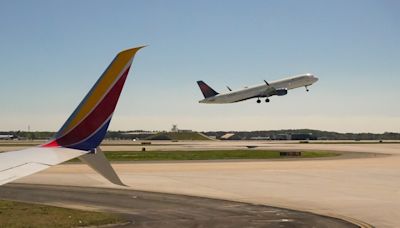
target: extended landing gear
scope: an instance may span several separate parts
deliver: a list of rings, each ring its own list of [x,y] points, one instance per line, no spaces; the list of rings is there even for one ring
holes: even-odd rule
[[[270,102],[270,100],[271,99],[267,98],[265,100],[266,103]],[[257,100],[257,103],[261,103],[261,101],[259,97]]]
[[[305,86],[307,92],[309,92],[308,86]]]

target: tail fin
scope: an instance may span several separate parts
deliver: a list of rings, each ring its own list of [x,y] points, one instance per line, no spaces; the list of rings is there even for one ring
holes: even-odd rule
[[[202,81],[197,81],[197,83],[200,88],[200,89],[206,99],[207,98],[212,97],[219,94],[219,93],[214,90],[204,82]]]
[[[136,52],[143,47],[137,47],[120,52],[114,59],[89,92],[61,128],[55,135],[53,140],[42,146],[47,147],[64,147],[87,151],[96,149],[103,139],[106,133],[119,97],[126,79],[134,57]]]

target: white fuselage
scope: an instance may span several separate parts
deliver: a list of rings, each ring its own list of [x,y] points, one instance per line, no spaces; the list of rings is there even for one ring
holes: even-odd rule
[[[302,74],[304,75],[299,75],[271,82],[267,84],[267,83],[246,88],[241,90],[228,92],[228,93],[221,94],[211,97],[209,97],[199,101],[199,103],[212,103],[217,104],[228,103],[232,103],[249,99],[253,98],[268,97],[275,95],[271,94],[271,90],[275,90],[284,89],[288,90],[312,85],[314,83],[318,80],[314,75],[310,74]]]

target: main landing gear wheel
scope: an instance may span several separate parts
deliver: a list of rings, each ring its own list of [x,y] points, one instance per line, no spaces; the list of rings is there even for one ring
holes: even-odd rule
[[[270,102],[270,100],[271,99],[267,98],[265,100],[266,103]]]
[[[257,103],[261,103],[261,101],[258,97],[257,102]]]

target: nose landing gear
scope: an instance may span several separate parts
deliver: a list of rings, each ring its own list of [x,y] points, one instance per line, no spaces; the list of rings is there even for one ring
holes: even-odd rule
[[[270,102],[270,100],[271,99],[267,98],[265,100],[266,103]]]
[[[305,86],[307,92],[309,92],[308,86]]]

